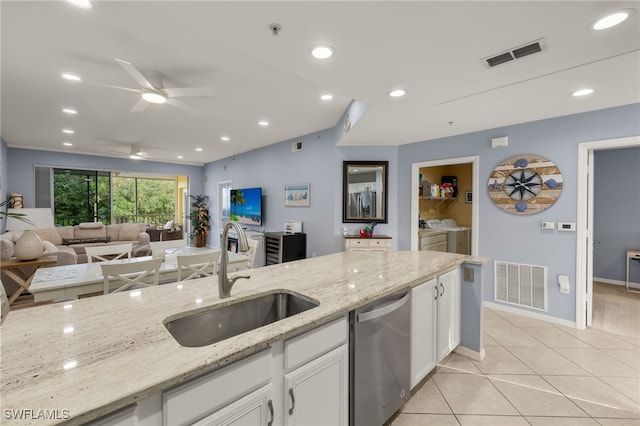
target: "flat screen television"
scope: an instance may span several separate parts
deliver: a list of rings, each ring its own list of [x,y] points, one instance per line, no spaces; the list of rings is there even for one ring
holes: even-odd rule
[[[234,220],[241,224],[261,226],[263,222],[262,207],[262,188],[244,188],[242,189],[230,189],[231,220]]]

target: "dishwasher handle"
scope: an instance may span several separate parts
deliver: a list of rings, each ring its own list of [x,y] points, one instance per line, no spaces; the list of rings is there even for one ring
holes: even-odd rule
[[[410,292],[408,292],[401,298],[391,302],[371,311],[361,313],[357,314],[357,322],[360,323],[372,320],[386,315],[398,309],[404,305],[408,301],[410,296]]]

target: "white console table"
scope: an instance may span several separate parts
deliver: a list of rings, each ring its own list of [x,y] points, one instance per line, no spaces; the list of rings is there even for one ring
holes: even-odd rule
[[[640,261],[640,250],[629,250],[627,251],[626,260],[626,285],[627,291],[631,292],[640,293],[640,291],[638,290],[631,289],[629,285],[630,281],[630,271],[629,273],[630,266],[630,262],[631,260],[635,260]]]

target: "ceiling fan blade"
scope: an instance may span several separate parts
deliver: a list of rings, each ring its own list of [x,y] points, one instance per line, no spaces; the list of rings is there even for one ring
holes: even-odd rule
[[[148,104],[148,102],[143,99],[140,99],[134,106],[131,110],[133,112],[139,112],[143,111],[147,108]]]
[[[83,81],[84,83],[92,85],[117,89],[122,90],[139,93],[142,91],[138,89],[129,88],[102,83],[87,81]]]
[[[207,87],[187,87],[183,88],[167,88],[161,89],[170,97],[175,97],[198,96],[212,96],[213,94],[212,90]]]
[[[197,116],[201,116],[202,112],[196,109],[191,107],[184,103],[174,98],[169,98],[166,103],[170,104],[171,105],[184,111]]]
[[[130,63],[121,59],[115,58],[115,59],[136,81],[141,86],[146,89],[155,90],[154,86]]]

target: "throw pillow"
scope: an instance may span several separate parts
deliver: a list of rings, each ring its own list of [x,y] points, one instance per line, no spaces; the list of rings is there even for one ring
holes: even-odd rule
[[[58,251],[57,247],[51,242],[49,241],[44,240],[42,241],[43,249],[44,253],[50,253]]]
[[[2,238],[1,240],[0,238],[0,260],[5,260],[10,258],[14,256],[14,242],[9,239]]]
[[[92,238],[79,238],[67,239],[63,239],[63,244],[66,245],[76,244],[97,243],[106,243],[110,241],[110,237],[94,237]]]
[[[137,241],[139,233],[144,231],[144,224],[136,223],[129,224],[122,224],[120,228],[119,237],[119,241]]]

